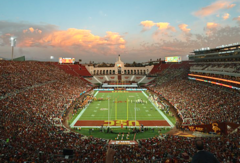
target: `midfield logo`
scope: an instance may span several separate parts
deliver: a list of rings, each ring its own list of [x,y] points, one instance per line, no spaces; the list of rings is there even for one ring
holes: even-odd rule
[[[120,125],[127,126],[135,126],[136,123],[136,126],[140,126],[140,125],[139,121],[131,120],[111,120],[109,121],[104,121],[104,126],[122,126]]]

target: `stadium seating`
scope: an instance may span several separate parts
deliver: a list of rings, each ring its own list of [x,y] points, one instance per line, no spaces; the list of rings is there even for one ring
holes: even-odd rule
[[[140,82],[139,81],[145,76],[141,75],[132,75],[130,81]]]
[[[106,75],[97,75],[94,77],[98,79],[97,80],[101,82],[101,83],[107,80],[105,76]]]
[[[208,124],[214,121],[223,122],[228,122],[239,123],[240,111],[239,112],[240,106],[237,104],[240,100],[240,93],[233,90],[223,91],[222,87],[215,85],[210,85],[202,83],[195,81],[191,81],[183,77],[187,75],[183,71],[181,75],[180,69],[179,71],[180,75],[175,69],[170,72],[164,74],[157,79],[156,78],[157,83],[152,87],[156,93],[157,92],[167,99],[171,104],[177,108],[183,119],[190,119],[192,120],[184,123],[199,124]],[[175,71],[176,75],[173,75]]]
[[[64,70],[65,72],[75,76],[92,76],[89,72],[84,65],[71,65],[65,64],[67,65],[61,64],[57,64],[60,68]]]
[[[193,65],[190,67],[190,71],[195,72],[207,72],[205,73],[213,72],[211,73],[218,72],[235,73],[237,73],[239,69],[239,63],[230,63],[216,62],[211,63],[213,64],[209,63],[197,64]],[[199,71],[196,71],[197,70]]]
[[[187,68],[189,67],[189,63],[188,61],[184,61],[180,63],[162,63],[162,62],[158,64],[154,65],[154,66],[150,73],[148,74],[151,75],[155,75],[159,74],[166,69],[172,69],[183,68]]]
[[[90,76],[88,72],[82,66],[76,65],[57,65],[53,63],[41,62],[32,62],[0,61],[0,144],[0,162],[73,162],[73,161],[86,163],[93,162],[105,162],[108,140],[99,138],[87,137],[77,133],[71,132],[63,126],[56,127],[54,119],[58,117],[60,120],[74,100],[78,98],[80,93],[91,89],[86,82],[77,75]],[[240,109],[240,99],[239,92],[230,90],[225,91],[219,86],[213,86],[199,83],[195,81],[191,81],[186,78],[187,70],[175,65],[169,66],[158,65],[162,70],[153,70],[153,73],[159,73],[157,79],[151,83],[156,85],[152,89],[166,98],[180,111],[184,118],[193,118],[190,122],[194,124],[209,123],[213,120],[233,122],[239,125]],[[147,139],[138,140],[139,146],[114,146],[113,148],[117,151],[114,157],[114,162],[147,162],[151,161],[168,162],[189,162],[181,153],[186,153],[191,157],[198,151],[194,148],[196,138],[189,138],[171,135],[162,135]],[[201,138],[206,145],[205,150],[209,151],[215,155],[220,162],[239,162],[239,154],[240,128],[230,134],[219,137],[207,137]],[[67,159],[61,156],[63,149],[71,149],[75,152],[73,158]],[[76,71],[78,67],[83,68],[81,72]]]
[[[155,79],[156,78],[150,77],[143,77],[143,79],[142,77],[140,81],[137,82],[144,83],[148,83]]]

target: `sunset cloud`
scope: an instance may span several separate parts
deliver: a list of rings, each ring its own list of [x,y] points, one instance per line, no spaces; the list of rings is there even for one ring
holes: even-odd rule
[[[170,30],[174,32],[177,30],[172,26],[169,26],[171,25],[167,22],[158,22],[160,23],[156,23],[156,27],[157,26],[159,30]]]
[[[227,6],[228,9],[236,6],[236,4],[232,4],[230,5]]]
[[[152,28],[155,24],[153,21],[147,20],[145,21],[143,21],[139,24],[142,26],[143,26],[142,32],[143,32]]]
[[[34,32],[34,28],[30,27],[29,30],[32,34]]]
[[[148,56],[144,56],[144,54],[151,52],[151,55],[155,57],[161,57],[163,58],[167,56],[179,55],[183,57],[182,58],[186,59],[186,54],[188,54],[194,50],[194,49],[198,49],[203,47],[207,47],[214,48],[220,45],[223,45],[236,42],[239,42],[240,34],[240,28],[238,27],[229,27],[231,26],[222,27],[215,24],[217,23],[211,23],[210,22],[209,27],[214,29],[214,32],[211,33],[211,35],[206,34],[196,34],[194,33],[190,35],[188,35],[184,36],[189,38],[187,39],[179,39],[179,37],[175,37],[174,39],[170,40],[161,40],[155,43],[147,43],[141,44],[141,46],[142,50],[136,50],[136,52],[144,58],[148,59],[150,57]],[[141,52],[141,54],[138,53]]]
[[[229,9],[235,6],[235,4],[231,4],[231,2],[226,0],[219,0],[221,1],[217,1],[208,6],[204,7],[197,11],[193,13],[195,16],[202,17],[208,16],[213,14],[219,11],[220,10],[225,9]]]
[[[23,33],[27,33],[27,32],[32,33],[36,32],[34,33],[40,33],[41,35],[42,31],[42,30],[32,28],[34,27],[29,27],[31,28],[25,29],[24,28]]]
[[[152,28],[154,26],[155,26],[159,29],[156,31],[155,31],[154,35],[157,35],[162,32],[166,34],[168,33],[168,31],[176,32],[176,31],[175,27],[171,26],[170,23],[166,22],[158,22],[156,23],[152,21],[149,20],[143,21],[139,24],[143,26],[143,30],[141,31],[145,31]]]
[[[90,50],[91,52],[91,49],[96,50],[98,47],[103,46],[110,47],[108,48],[115,49],[119,48],[121,49],[125,48],[125,41],[118,33],[112,32],[106,32],[106,36],[102,37],[92,34],[90,30],[77,29],[73,28],[69,28],[68,30],[54,31],[48,34],[43,36],[42,38],[38,39],[32,37],[28,37],[24,38],[21,42],[19,42],[18,46],[23,47],[28,47],[41,46],[45,47],[49,46],[56,47],[79,47],[86,50]]]
[[[41,34],[42,32],[42,30],[38,30],[37,28],[37,32]]]
[[[79,49],[76,51],[82,51],[106,55],[116,54],[120,52],[125,48],[126,41],[124,39],[119,33],[108,31],[106,32],[105,36],[101,36],[95,35],[89,30],[82,29],[70,28],[66,30],[57,30],[56,26],[48,25],[31,25],[18,23],[5,22],[1,24],[0,20],[0,39],[3,45],[9,45],[9,35],[17,37],[17,47],[40,47],[38,48],[44,47],[48,47],[61,48],[69,52],[74,49],[74,50]],[[15,24],[15,28],[8,28],[10,27],[14,27]]]
[[[240,26],[240,16],[239,16],[235,18],[232,19],[235,20]]]
[[[240,21],[240,16],[237,17],[232,19],[235,20]]]
[[[208,22],[207,25],[207,29],[214,29],[220,26],[219,25],[219,24],[212,22]]]
[[[225,20],[227,20],[230,16],[230,14],[226,13],[221,17]]]
[[[145,27],[150,28],[156,24],[152,21],[146,20],[147,21],[142,21],[140,24]]]
[[[29,30],[25,29],[24,28],[23,33],[25,33]]]
[[[187,26],[189,25],[185,24],[179,24],[178,26],[182,31],[187,33],[188,32],[192,29],[188,29]]]
[[[41,58],[45,56],[49,59],[49,55],[56,56],[80,57],[84,60],[88,60],[91,59],[97,61],[103,59],[102,55],[115,55],[120,54],[124,56],[125,61],[130,61],[138,59],[141,60],[149,60],[149,58],[157,58],[169,55],[180,55],[185,56],[194,49],[197,49],[203,47],[215,47],[219,45],[226,44],[239,41],[240,35],[240,30],[239,26],[235,27],[231,27],[231,25],[218,24],[217,22],[211,21],[198,23],[198,32],[196,29],[196,25],[187,23],[178,24],[177,30],[172,26],[172,22],[155,22],[148,20],[141,22],[141,27],[139,27],[136,23],[135,26],[140,28],[155,28],[151,33],[141,33],[135,36],[137,41],[133,42],[131,32],[127,35],[122,32],[122,35],[116,32],[108,31],[100,35],[95,34],[94,32],[86,29],[82,29],[70,28],[66,30],[61,30],[56,26],[47,24],[42,25],[7,22],[0,21],[0,43],[1,49],[7,49],[1,54],[9,54],[9,50],[10,44],[9,39],[12,35],[17,37],[17,44],[15,54],[21,55],[32,56]],[[232,13],[230,18],[240,24],[240,16],[233,15]],[[219,13],[219,18],[222,19],[223,13]],[[147,34],[152,38],[146,38]],[[125,38],[131,38],[127,42]],[[195,32],[190,32],[192,28]]]
[[[217,29],[221,26],[219,24],[212,22],[208,22],[206,26],[206,27],[205,31],[207,36],[209,36],[213,35],[213,33],[217,31]]]

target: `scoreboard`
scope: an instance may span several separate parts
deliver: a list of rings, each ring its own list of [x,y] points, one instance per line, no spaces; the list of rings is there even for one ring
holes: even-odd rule
[[[62,64],[66,63],[70,63],[74,64],[75,60],[75,58],[64,58],[60,57],[59,60],[60,65],[61,64],[64,63]]]
[[[165,57],[165,62],[181,62],[182,61],[180,56],[175,56],[171,57]]]

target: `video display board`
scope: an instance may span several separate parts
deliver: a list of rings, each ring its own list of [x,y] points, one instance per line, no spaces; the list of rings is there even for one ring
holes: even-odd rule
[[[117,64],[118,69],[119,68],[122,67],[121,64]]]
[[[75,58],[64,58],[60,57],[59,60],[60,65],[61,64],[64,63],[62,64],[68,63],[72,63],[72,65],[75,61]]]
[[[180,56],[175,56],[171,57],[165,57],[165,62],[181,62],[182,61]]]

